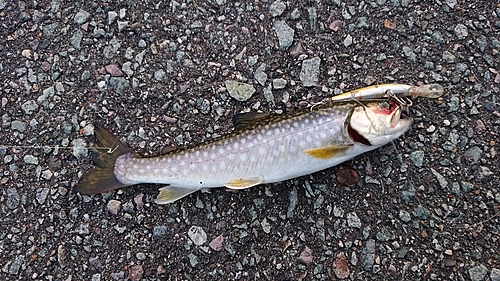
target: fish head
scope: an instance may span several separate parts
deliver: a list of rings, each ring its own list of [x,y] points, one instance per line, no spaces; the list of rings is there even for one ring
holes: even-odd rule
[[[410,127],[412,123],[412,120],[408,118],[401,118],[402,110],[402,105],[394,100],[385,100],[381,101],[374,101],[356,106],[352,109],[350,117],[346,121],[347,132],[353,141],[366,145],[373,146],[381,146],[390,142],[396,139],[406,132]]]

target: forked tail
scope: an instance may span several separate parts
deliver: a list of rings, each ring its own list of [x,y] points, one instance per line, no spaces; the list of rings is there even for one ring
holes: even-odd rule
[[[120,156],[131,152],[131,149],[120,141],[116,136],[99,124],[95,124],[95,129],[94,131],[97,142],[96,141],[97,146],[93,150],[93,161],[95,165],[83,176],[80,182],[73,190],[86,195],[106,192],[127,186],[128,185],[122,183],[115,177],[114,170],[116,159]]]

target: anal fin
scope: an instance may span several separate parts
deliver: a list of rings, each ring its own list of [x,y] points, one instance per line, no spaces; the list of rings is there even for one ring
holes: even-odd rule
[[[255,178],[241,179],[233,179],[224,186],[230,189],[244,189],[252,187],[260,184],[263,183],[263,179],[260,177],[253,177]]]
[[[305,153],[313,157],[320,159],[328,159],[343,153],[349,149],[354,145],[352,144],[348,144],[350,145],[338,145],[328,146],[307,150],[306,149]]]
[[[166,186],[159,189],[159,193],[155,201],[155,203],[160,204],[166,204],[171,203],[199,190],[199,189],[195,188],[181,187],[170,186]]]

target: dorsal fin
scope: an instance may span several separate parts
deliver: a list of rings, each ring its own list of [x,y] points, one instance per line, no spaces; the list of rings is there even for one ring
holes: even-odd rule
[[[167,154],[173,151],[174,151],[178,149],[174,146],[170,145],[166,145],[165,148],[164,146],[161,152],[162,155]]]
[[[235,127],[235,129],[242,129],[247,127],[257,122],[267,118],[271,115],[266,113],[250,112],[246,112],[248,113],[243,113],[237,114],[233,116],[233,123]]]

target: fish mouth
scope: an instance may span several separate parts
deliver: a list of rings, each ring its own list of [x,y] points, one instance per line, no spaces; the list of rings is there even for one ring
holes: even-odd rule
[[[388,108],[386,103],[382,106],[378,105],[371,105],[361,106],[354,108],[350,117],[346,121],[346,130],[352,141],[369,146],[380,146],[390,142],[404,134],[412,125],[412,119],[408,118],[401,118],[402,110],[401,106],[391,103]]]

